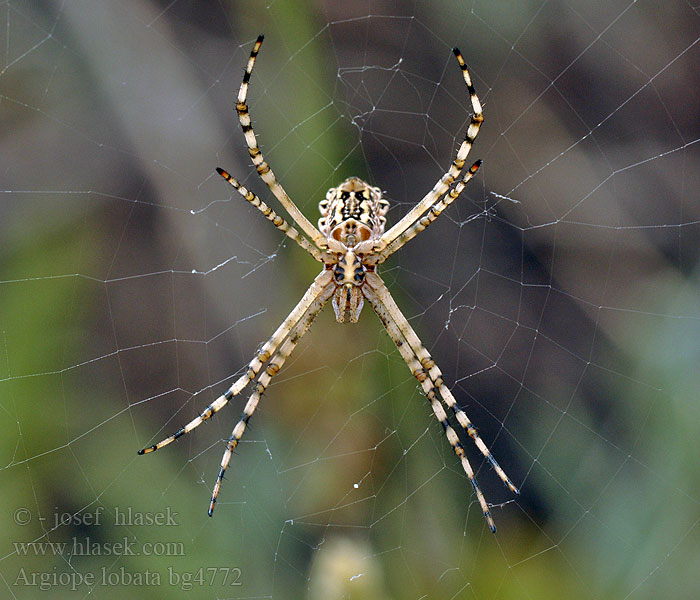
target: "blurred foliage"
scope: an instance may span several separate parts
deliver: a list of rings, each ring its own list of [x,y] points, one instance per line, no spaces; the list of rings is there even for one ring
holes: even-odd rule
[[[643,3],[422,3],[402,5],[251,3],[86,3],[12,3],[0,7],[2,156],[0,224],[0,381],[3,530],[0,568],[4,598],[200,597],[395,600],[406,598],[692,598],[698,596],[698,405],[697,175],[695,101],[697,57],[684,50],[698,16],[681,2],[669,2],[663,14]],[[213,519],[205,514],[223,443],[246,398],[235,401],[206,426],[153,456],[137,457],[136,450],[173,432],[211,401],[293,306],[319,268],[210,174],[220,163],[260,193],[231,107],[251,42],[260,31],[267,35],[250,90],[251,111],[263,149],[280,179],[310,218],[325,189],[352,173],[388,188],[394,220],[441,174],[468,120],[468,104],[449,47],[458,42],[468,58],[488,117],[473,156],[487,159],[468,196],[383,270],[396,299],[439,362],[452,389],[523,493],[514,500],[471,445],[467,448],[500,529],[490,535],[468,483],[416,383],[368,307],[356,327],[338,327],[326,310],[269,390],[231,466]],[[493,198],[490,189],[519,201],[495,203],[487,219],[468,220]],[[638,58],[638,39],[653,56]],[[675,81],[661,81],[666,66]]]

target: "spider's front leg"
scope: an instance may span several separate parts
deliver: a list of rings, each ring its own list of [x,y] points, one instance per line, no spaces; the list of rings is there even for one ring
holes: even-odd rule
[[[504,483],[515,493],[519,492],[492,455],[463,410],[459,406],[444,382],[441,372],[394,301],[379,275],[367,272],[366,283],[361,290],[373,307],[412,373],[419,382],[454,451],[460,459],[462,466],[472,485],[484,515],[491,531],[495,533],[496,528],[487,503],[477,482],[476,477],[457,434],[449,423],[447,416],[439,400],[438,393],[448,406],[462,428],[473,440],[475,444],[488,460]]]
[[[290,355],[303,335],[307,332],[313,321],[323,308],[334,292],[336,286],[332,283],[328,283],[316,298],[303,317],[290,332],[287,338],[270,358],[268,365],[255,384],[254,390],[245,406],[240,419],[234,428],[228,440],[210,502],[208,514],[212,516],[224,476],[234,451],[243,436],[249,420],[256,409],[260,399],[273,377],[278,373],[285,361]],[[324,279],[329,280],[328,271],[323,271]]]
[[[405,245],[409,241],[423,231],[439,217],[445,209],[457,199],[464,189],[469,180],[476,174],[482,163],[482,160],[477,160],[470,168],[467,173],[443,198],[438,201],[428,210],[427,214],[418,219],[417,221],[373,257],[373,262],[380,264],[385,261],[388,257]]]
[[[233,397],[239,394],[258,373],[262,367],[271,357],[278,347],[324,292],[328,290],[328,286],[331,285],[332,275],[328,270],[324,270],[318,275],[300,301],[250,362],[245,372],[227,391],[208,406],[194,419],[182,427],[178,431],[154,445],[138,451],[139,455],[150,453],[170,444],[182,436],[192,431],[223,408]]]
[[[282,232],[310,254],[319,262],[323,262],[323,256],[320,250],[312,244],[282,217],[280,216],[254,193],[243,186],[237,179],[221,168],[215,169],[228,183],[232,185],[240,195],[263,214],[263,216]]]

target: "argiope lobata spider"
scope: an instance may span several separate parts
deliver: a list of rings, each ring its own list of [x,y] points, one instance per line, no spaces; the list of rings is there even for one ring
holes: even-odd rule
[[[490,529],[495,533],[495,524],[458,435],[450,424],[440,399],[449,408],[462,430],[468,434],[505,484],[515,493],[520,493],[497,462],[444,382],[441,372],[396,303],[376,270],[377,266],[433,222],[460,194],[482,163],[477,160],[454,187],[449,189],[463,171],[466,158],[483,122],[482,109],[463,58],[457,47],[453,50],[466,83],[474,113],[465,136],[449,169],[422,200],[395,225],[385,232],[386,215],[389,205],[377,187],[372,187],[358,178],[350,177],[335,188],[331,188],[318,206],[322,216],[315,228],[291,200],[264,159],[252,127],[246,99],[251,75],[264,37],[260,34],[252,49],[238,94],[236,108],[252,161],[259,175],[308,239],[223,169],[216,169],[238,192],[281,231],[324,265],[322,269],[300,301],[250,362],[246,371],[230,388],[202,411],[200,415],[161,442],[138,451],[141,455],[160,449],[193,430],[220,410],[257,377],[252,393],[228,441],[211,499],[208,514],[212,516],[224,475],[231,458],[264,391],[327,302],[331,300],[337,322],[357,322],[365,299],[370,303],[413,374],[417,379],[473,487]]]

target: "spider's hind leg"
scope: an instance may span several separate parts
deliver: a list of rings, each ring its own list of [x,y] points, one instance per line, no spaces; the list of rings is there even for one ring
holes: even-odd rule
[[[418,379],[436,417],[442,426],[446,436],[455,453],[459,457],[462,467],[471,483],[482,511],[491,531],[495,533],[496,529],[494,521],[484,496],[478,484],[476,477],[457,434],[449,422],[447,416],[438,398],[435,386],[422,368],[415,355],[410,348],[395,322],[378,297],[371,288],[363,288],[364,293],[382,322],[388,334],[395,343],[402,357],[413,374]]]
[[[418,221],[421,216],[435,204],[461,174],[465,166],[467,157],[478,134],[482,123],[484,119],[482,107],[473,85],[467,66],[459,49],[453,48],[454,53],[466,84],[472,106],[473,114],[471,121],[464,138],[458,149],[455,157],[447,172],[441,177],[430,191],[398,222],[381,237],[376,250],[382,250]]]
[[[260,177],[279,201],[293,220],[318,248],[324,248],[326,238],[311,223],[293,202],[278,180],[268,164],[265,160],[258,144],[252,123],[247,102],[247,95],[251,76],[264,36],[260,35],[257,39],[250,54],[237,98],[236,109],[241,127],[247,144],[250,157]]]

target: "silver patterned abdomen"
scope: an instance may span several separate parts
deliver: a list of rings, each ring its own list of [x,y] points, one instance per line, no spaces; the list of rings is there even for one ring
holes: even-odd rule
[[[347,179],[337,187],[329,189],[324,200],[319,203],[319,210],[322,216],[318,223],[321,233],[330,239],[336,240],[351,248],[361,242],[379,239],[384,231],[386,220],[385,216],[388,210],[389,204],[387,200],[383,199],[379,188],[371,186],[359,178],[353,177]]]

